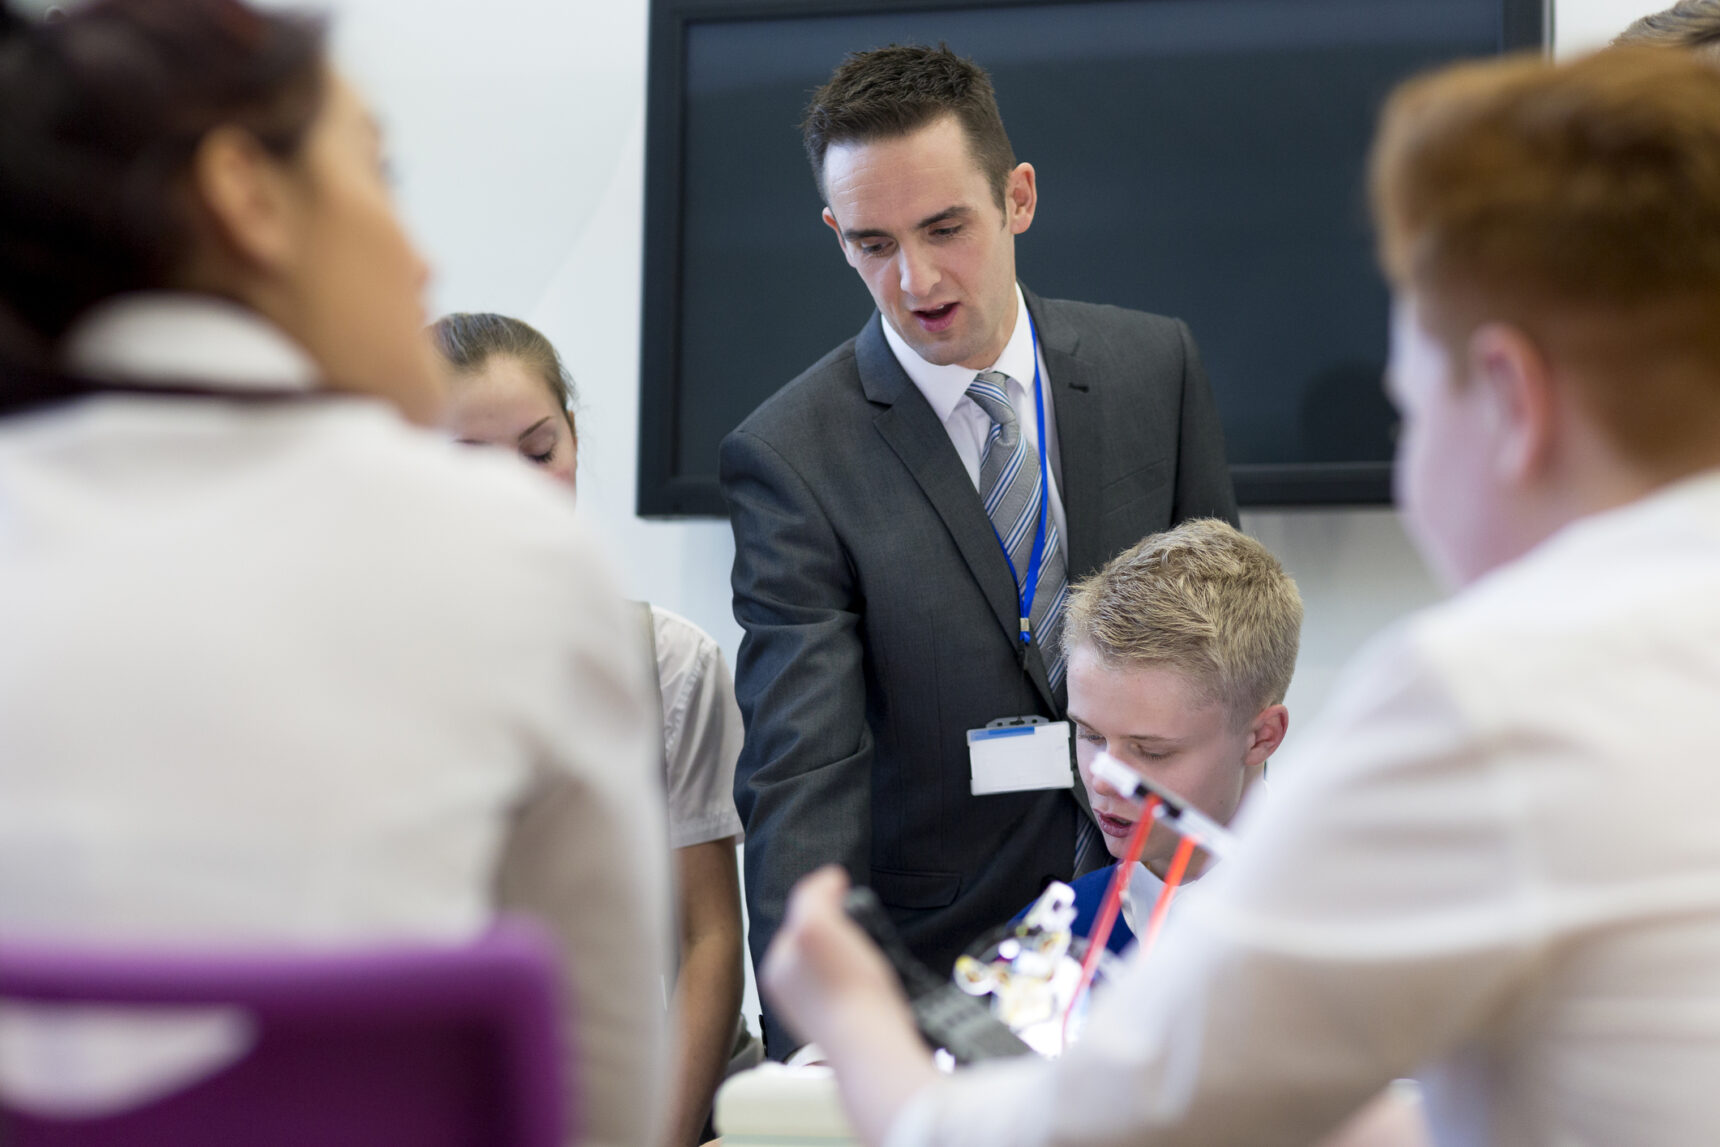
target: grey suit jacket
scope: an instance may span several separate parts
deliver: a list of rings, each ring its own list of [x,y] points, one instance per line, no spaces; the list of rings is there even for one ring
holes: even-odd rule
[[[998,717],[1031,714],[1062,717],[1065,698],[1051,689],[1037,647],[1022,656],[1014,581],[982,502],[941,422],[892,354],[876,313],[866,327],[764,403],[722,443],[720,473],[737,547],[732,579],[736,617],[745,630],[735,677],[747,735],[736,773],[736,802],[746,826],[745,877],[752,954],[761,961],[794,880],[822,864],[838,863],[878,893],[914,954],[943,974],[970,941],[1028,904],[1048,879],[1071,877],[1079,806],[1068,790],[972,797],[965,732]],[[1192,516],[1237,518],[1218,419],[1191,335],[1181,321],[1115,308],[1029,296],[1049,377],[1059,444],[1071,583],[1144,536]],[[766,1009],[766,1048],[779,1059],[797,1044]]]

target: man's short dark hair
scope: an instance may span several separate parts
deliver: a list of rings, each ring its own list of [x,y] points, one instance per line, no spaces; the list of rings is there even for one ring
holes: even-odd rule
[[[1669,9],[1639,19],[1615,40],[1615,44],[1665,46],[1693,51],[1706,62],[1720,65],[1720,0],[1680,0]]]
[[[962,126],[972,154],[991,187],[995,201],[1002,208],[1010,172],[1017,164],[1001,119],[991,81],[983,68],[942,46],[893,46],[849,55],[811,99],[801,122],[805,147],[820,193],[828,201],[823,175],[824,158],[830,146],[871,142],[908,135],[947,115],[955,115]]]

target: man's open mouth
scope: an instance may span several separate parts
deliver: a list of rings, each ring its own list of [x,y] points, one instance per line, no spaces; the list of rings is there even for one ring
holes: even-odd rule
[[[953,320],[953,314],[959,303],[951,302],[934,308],[916,309],[912,312],[921,325],[927,330],[936,331],[947,327]]]

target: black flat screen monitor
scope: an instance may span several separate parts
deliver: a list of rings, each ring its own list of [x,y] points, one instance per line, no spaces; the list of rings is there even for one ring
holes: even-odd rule
[[[1105,302],[1176,316],[1190,323],[1216,392],[1238,495],[1244,505],[1362,504],[1388,501],[1394,416],[1379,387],[1386,354],[1388,295],[1374,264],[1364,185],[1366,155],[1382,98],[1403,78],[1443,62],[1543,44],[1543,0],[989,0],[654,0],[651,14],[638,510],[646,516],[722,515],[717,479],[718,442],[760,403],[866,322],[873,304],[827,228],[796,125],[809,96],[847,52],[898,43],[946,44],[990,70],[1017,157],[1036,166],[1040,199],[1033,227],[1016,242],[1019,279],[1039,295]]]

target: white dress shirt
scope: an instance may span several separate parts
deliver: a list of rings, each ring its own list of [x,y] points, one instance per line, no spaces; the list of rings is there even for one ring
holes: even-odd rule
[[[891,1128],[891,1147],[1300,1143],[1312,1141],[1397,1075],[1419,1074],[1439,1144],[1691,1146],[1720,1138],[1720,779],[1714,731],[1720,696],[1720,476],[1712,473],[1571,526],[1526,557],[1383,636],[1350,668],[1323,718],[1279,755],[1270,803],[1248,802],[1236,824],[1243,844],[1172,918],[1156,950],[1120,975],[1075,1048],[1058,1062],[989,1064],[921,1094]]]
[[[1000,371],[1010,378],[1008,391],[1022,434],[1037,451],[1040,447],[1033,384],[1037,365],[1050,450],[1046,458],[1048,485],[1048,520],[1056,526],[1064,557],[1069,560],[1067,525],[1060,490],[1060,451],[1053,403],[1042,351],[1036,345],[1024,296],[1018,284],[1016,321],[1009,342],[995,363],[984,369]],[[882,322],[885,338],[905,373],[926,399],[942,423],[977,490],[984,448],[993,424],[989,415],[966,392],[980,371],[956,365],[934,365],[922,359],[901,337],[887,320]]]
[[[1122,919],[1139,943],[1144,942],[1151,915],[1165,887],[1164,882],[1143,864],[1137,863],[1126,892],[1120,904]],[[1179,886],[1166,919],[1182,914],[1187,900],[1204,881],[1204,877],[1193,881],[1186,881]]]
[[[567,955],[587,1142],[605,1147],[644,1147],[653,1140],[664,1056],[659,983],[668,952],[666,856],[642,654],[609,578],[563,491],[509,456],[466,450],[410,427],[380,401],[333,395],[258,404],[183,397],[106,394],[0,422],[0,932],[97,943],[262,944],[272,948],[410,938],[461,940],[484,929],[499,907],[528,911],[547,923]],[[123,300],[93,315],[68,337],[66,362],[89,373],[233,387],[312,388],[316,374],[298,347],[248,311],[202,298],[152,296]],[[88,1064],[95,1091],[127,1089],[96,1047]],[[30,1033],[13,1030],[0,1062],[17,1067]]]
[[[744,834],[733,796],[734,774],[743,736],[743,726],[729,669],[716,642],[698,626],[669,610],[651,606],[663,717],[663,743],[670,848],[679,848],[730,838],[740,840]]]

